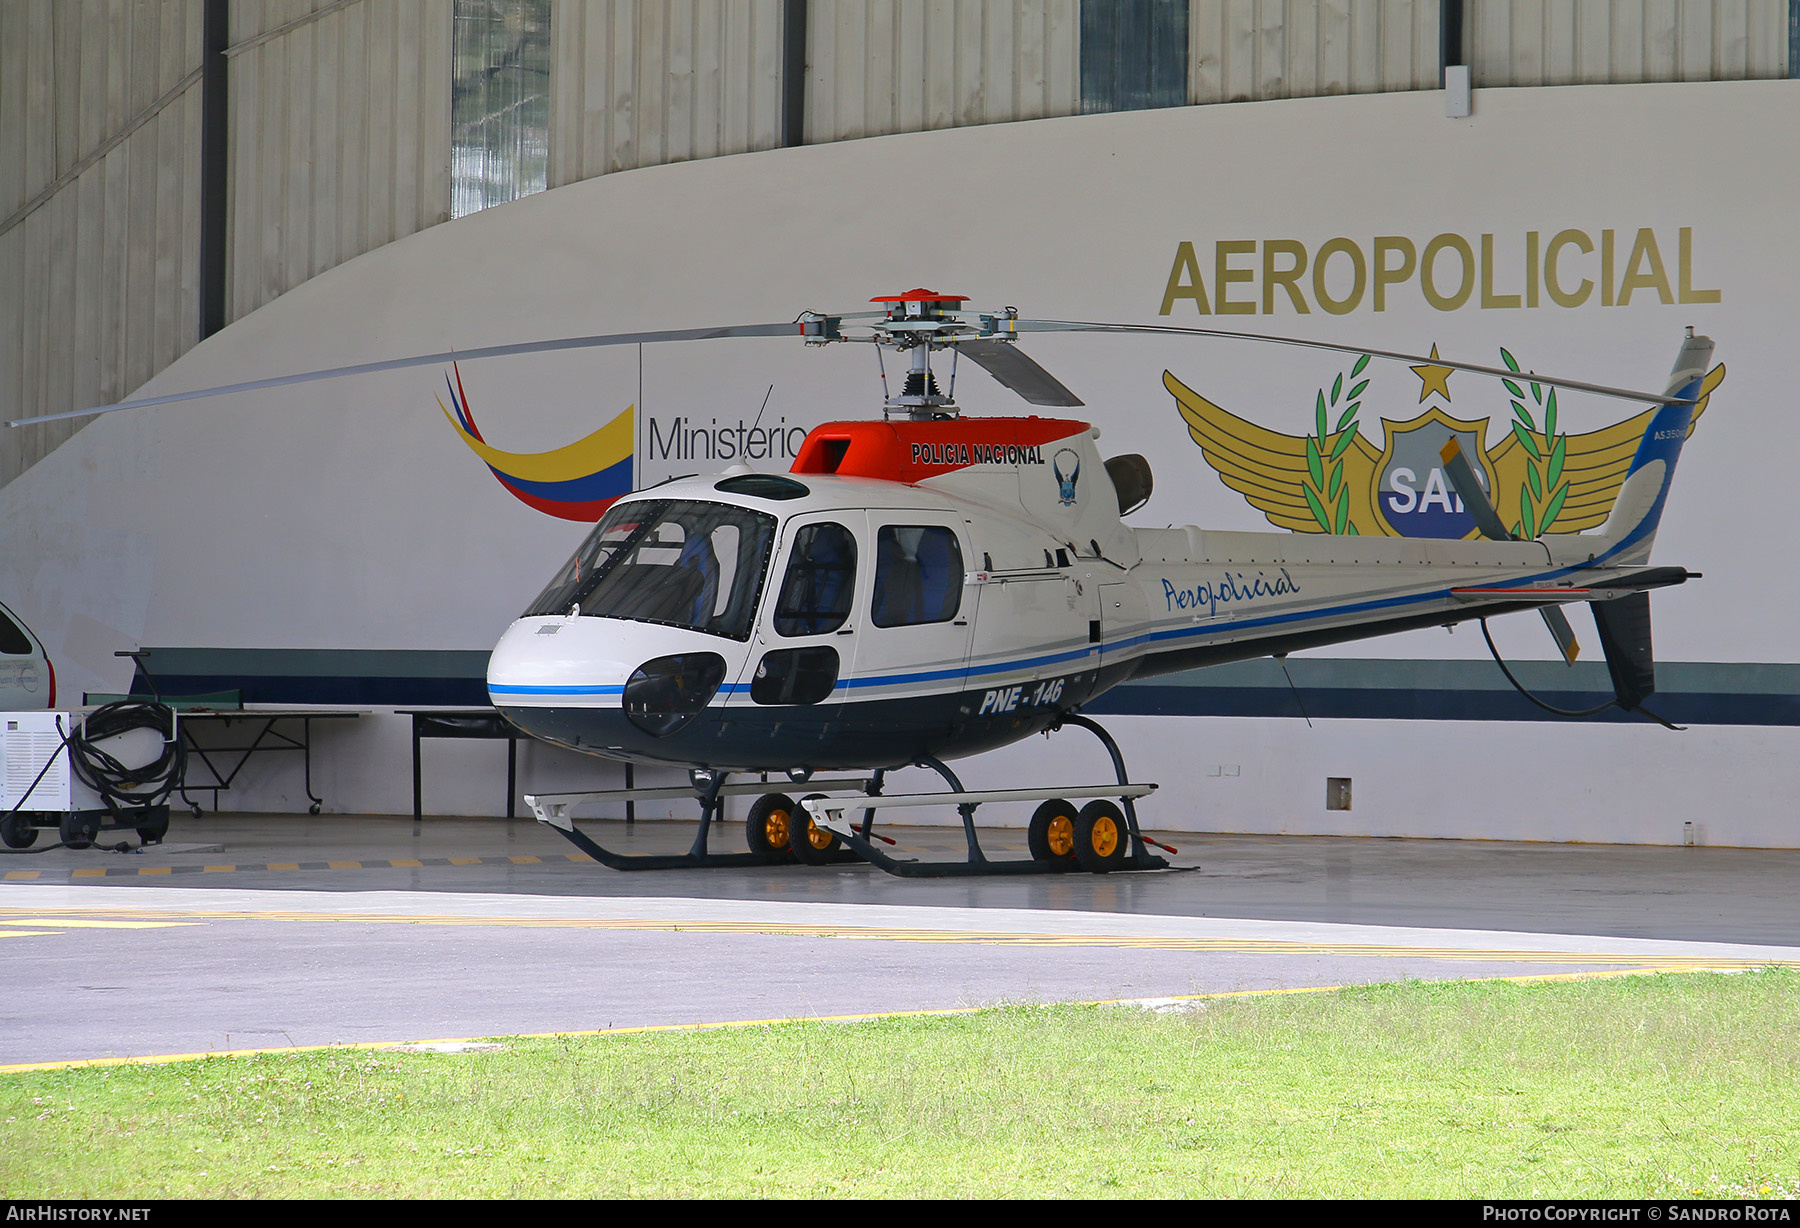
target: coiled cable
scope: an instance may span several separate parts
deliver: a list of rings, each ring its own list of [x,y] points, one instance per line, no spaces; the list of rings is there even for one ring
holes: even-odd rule
[[[174,709],[158,701],[126,699],[97,708],[67,740],[70,763],[78,777],[114,808],[120,803],[137,806],[152,806],[164,800],[184,783],[187,753],[178,732]],[[162,740],[162,751],[150,762],[131,768],[95,744],[137,729],[152,729]]]

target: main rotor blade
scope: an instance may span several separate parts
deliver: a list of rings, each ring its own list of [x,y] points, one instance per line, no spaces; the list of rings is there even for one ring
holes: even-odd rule
[[[974,360],[999,382],[1033,405],[1052,407],[1079,407],[1085,403],[1042,366],[1018,348],[1016,343],[979,339],[957,343],[955,351]]]
[[[1162,325],[1140,325],[1092,322],[1019,319],[1008,322],[1006,327],[1019,332],[1098,332],[1161,335],[1199,336],[1295,346],[1360,355],[1364,354],[1417,364],[1427,364],[1640,402],[1659,404],[1693,404],[1697,402],[1663,393],[1650,393],[1445,359],[1328,342],[1237,331]]]
[[[303,383],[429,365],[486,358],[623,345],[748,337],[803,336],[801,322],[790,322],[588,336],[472,348],[325,369],[138,399],[97,407],[13,420],[7,424],[13,427]]]

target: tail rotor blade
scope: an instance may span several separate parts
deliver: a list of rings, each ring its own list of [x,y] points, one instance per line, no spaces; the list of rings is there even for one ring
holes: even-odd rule
[[[1452,435],[1440,452],[1446,475],[1484,537],[1497,541],[1510,541],[1517,540],[1507,529],[1479,481],[1471,463],[1462,452],[1456,438]]]
[[[1482,535],[1490,540],[1503,541],[1517,540],[1507,529],[1479,481],[1471,463],[1453,435],[1440,451],[1446,476],[1475,522]],[[1540,608],[1540,613],[1565,663],[1573,667],[1581,649],[1570,624],[1560,608],[1553,606]]]
[[[1560,607],[1546,606],[1539,611],[1554,640],[1566,664],[1572,667],[1575,663],[1580,651],[1580,647],[1570,624]]]

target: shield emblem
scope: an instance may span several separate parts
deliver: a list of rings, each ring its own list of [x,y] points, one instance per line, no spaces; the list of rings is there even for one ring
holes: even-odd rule
[[[1400,423],[1383,418],[1384,450],[1376,466],[1372,501],[1386,531],[1397,536],[1421,538],[1466,538],[1478,535],[1474,521],[1443,472],[1440,452],[1448,440],[1455,436],[1465,456],[1469,457],[1491,498],[1497,480],[1484,445],[1486,418],[1468,422],[1453,418],[1434,406],[1415,418]]]

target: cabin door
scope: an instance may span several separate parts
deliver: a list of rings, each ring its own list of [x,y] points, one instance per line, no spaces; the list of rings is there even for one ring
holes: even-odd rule
[[[975,591],[965,585],[970,548],[964,519],[951,512],[875,509],[868,513],[870,560],[860,601],[856,679],[852,701],[881,700],[899,723],[922,732],[949,728],[965,683],[973,634]]]

